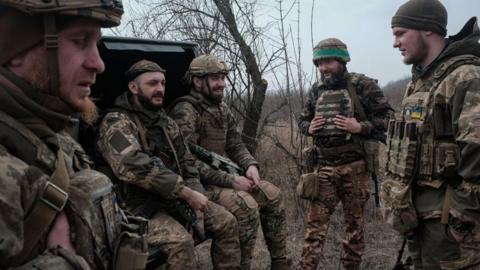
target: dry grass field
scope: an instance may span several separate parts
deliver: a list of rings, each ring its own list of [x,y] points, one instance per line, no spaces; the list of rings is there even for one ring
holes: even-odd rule
[[[298,180],[298,171],[293,161],[289,159],[286,154],[275,146],[270,138],[264,138],[260,143],[257,152],[257,158],[260,162],[264,178],[279,186],[282,190],[285,198],[287,209],[288,248],[289,254],[294,267],[301,256],[304,227],[303,219],[307,204],[295,195],[295,187]],[[371,183],[371,196],[366,208],[365,215],[367,225],[365,235],[366,247],[361,269],[392,269],[396,259],[398,250],[401,244],[401,238],[382,221],[380,209],[375,206],[373,195],[373,183]],[[342,210],[340,204],[332,218],[327,238],[320,261],[319,269],[326,270],[343,269],[339,260],[342,251],[341,246],[344,231]],[[270,269],[269,255],[260,231],[259,231],[252,269],[259,270]],[[197,247],[197,261],[199,269],[212,269],[208,254],[209,241]],[[280,124],[276,127],[268,129],[268,133],[286,145],[290,142],[290,133],[285,125]],[[381,181],[383,173],[379,172],[379,180]],[[386,152],[381,150],[380,154]]]

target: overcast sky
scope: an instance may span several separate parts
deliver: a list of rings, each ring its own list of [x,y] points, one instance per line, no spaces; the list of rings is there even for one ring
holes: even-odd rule
[[[401,56],[398,50],[393,48],[393,38],[390,24],[391,18],[398,8],[406,0],[299,0],[300,4],[300,28],[302,69],[312,77],[314,70],[312,62],[312,46],[322,39],[330,37],[337,37],[347,44],[352,61],[347,65],[350,71],[362,73],[379,80],[381,87],[391,81],[403,78],[410,75],[410,67],[403,64]],[[448,35],[455,35],[470,17],[480,15],[480,0],[440,0],[446,6],[448,13]],[[256,23],[266,25],[278,18],[277,1],[271,0],[257,0],[258,14],[256,18]],[[287,21],[293,31],[297,31],[297,12],[295,7]],[[129,5],[138,5],[136,1],[130,0],[124,0],[126,11],[125,18],[129,17]],[[313,44],[312,39],[310,22],[313,3]],[[283,0],[285,9],[297,0]],[[292,45],[290,55],[294,54]],[[271,31],[277,31],[272,26]]]
[[[391,18],[404,0],[316,0],[314,4],[313,35],[314,44],[325,38],[332,37],[337,37],[346,43],[352,60],[348,65],[350,71],[362,73],[379,80],[380,85],[384,85],[390,81],[409,76],[411,67],[403,64],[401,56],[398,50],[393,48],[393,38],[390,24]],[[480,15],[480,0],[441,0],[448,12],[448,30],[447,35],[455,35],[470,17]],[[310,29],[310,15],[313,0],[301,1],[302,17],[301,15],[302,58],[304,69],[307,73],[311,68],[312,47]]]

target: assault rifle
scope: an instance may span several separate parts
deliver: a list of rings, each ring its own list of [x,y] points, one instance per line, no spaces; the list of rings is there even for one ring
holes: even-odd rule
[[[192,143],[188,142],[188,146],[191,152],[201,161],[207,164],[214,169],[224,171],[231,174],[238,175],[243,175],[244,171],[236,164],[231,160],[214,152],[208,150],[202,147]]]

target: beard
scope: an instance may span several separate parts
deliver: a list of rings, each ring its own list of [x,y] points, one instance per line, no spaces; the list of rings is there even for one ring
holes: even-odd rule
[[[331,76],[329,78],[325,78],[324,74],[322,72],[321,75],[321,80],[325,85],[330,86],[334,86],[343,80],[345,71],[346,70],[344,66],[342,65],[340,65],[338,69],[330,72]]]
[[[96,122],[99,117],[98,110],[96,105],[94,101],[89,97],[85,102],[86,103],[84,109],[80,112],[80,117],[86,124],[90,126],[96,123]]]
[[[417,41],[416,47],[416,51],[408,57],[404,59],[404,63],[407,65],[413,64],[414,65],[419,65],[425,58],[428,54],[428,48],[426,43],[424,39],[425,38],[420,35],[419,34]]]
[[[162,109],[163,104],[154,104],[148,96],[144,95],[144,94],[141,88],[139,88],[139,94],[137,95],[138,101],[142,107],[143,107],[148,110],[153,111],[158,111],[161,107]],[[158,95],[163,97],[164,99],[164,95],[160,94],[154,94],[153,93],[152,98]]]
[[[210,100],[214,103],[217,104],[221,103],[223,99],[223,92],[222,90],[221,94],[214,94],[213,90],[211,91],[209,91],[209,95],[208,95]],[[215,89],[218,90],[220,89]]]
[[[208,83],[204,83],[200,92],[202,93],[202,95],[213,103],[215,104],[219,104],[223,101],[224,93],[224,87],[220,87],[210,88],[210,84],[209,86]],[[215,90],[216,92],[216,93],[214,92]]]

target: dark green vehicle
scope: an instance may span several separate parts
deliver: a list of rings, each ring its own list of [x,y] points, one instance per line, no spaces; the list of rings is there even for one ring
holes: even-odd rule
[[[181,80],[188,68],[191,61],[196,55],[196,44],[184,42],[165,41],[118,37],[103,37],[99,43],[99,51],[102,58],[105,63],[106,68],[104,73],[99,75],[96,83],[92,88],[92,95],[99,99],[97,105],[102,109],[107,108],[113,104],[115,98],[127,90],[127,82],[124,75],[125,71],[129,69],[132,64],[142,59],[146,59],[157,63],[166,70],[166,106],[178,97],[186,94],[186,90],[181,84]]]

